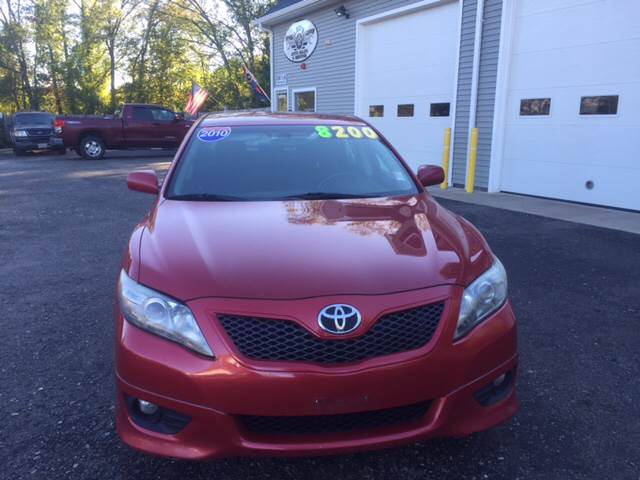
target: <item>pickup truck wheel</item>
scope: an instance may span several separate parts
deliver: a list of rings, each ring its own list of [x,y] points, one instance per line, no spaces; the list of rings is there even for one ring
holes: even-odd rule
[[[80,142],[78,150],[81,155],[86,159],[91,159],[95,160],[100,159],[104,156],[105,150],[105,146],[103,141],[97,136],[90,135],[83,138]]]

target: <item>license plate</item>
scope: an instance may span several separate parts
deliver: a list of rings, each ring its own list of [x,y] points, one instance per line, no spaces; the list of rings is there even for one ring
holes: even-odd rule
[[[36,146],[38,146],[38,148],[42,149],[47,148],[48,145],[45,143],[40,143]]]

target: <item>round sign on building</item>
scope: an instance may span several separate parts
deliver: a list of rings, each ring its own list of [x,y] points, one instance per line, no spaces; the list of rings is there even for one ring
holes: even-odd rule
[[[285,35],[284,42],[284,52],[286,57],[291,61],[297,63],[303,62],[309,58],[314,52],[318,42],[318,34],[315,26],[310,20],[303,20],[294,23],[290,26]]]

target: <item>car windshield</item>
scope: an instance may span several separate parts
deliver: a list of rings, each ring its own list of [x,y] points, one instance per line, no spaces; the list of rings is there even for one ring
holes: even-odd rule
[[[52,122],[52,116],[46,114],[36,113],[19,114],[14,116],[14,124],[19,125],[37,125],[50,126]]]
[[[166,196],[171,199],[211,201],[241,201],[381,197],[416,194],[418,190],[410,175],[398,159],[370,127],[357,125],[345,126],[321,125],[297,126],[278,126],[201,127],[193,134],[173,175]]]

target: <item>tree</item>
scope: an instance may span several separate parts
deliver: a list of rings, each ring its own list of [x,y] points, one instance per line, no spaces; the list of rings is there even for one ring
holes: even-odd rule
[[[79,37],[72,51],[77,71],[77,79],[79,88],[77,94],[81,113],[93,113],[106,110],[103,96],[107,88],[106,82],[109,72],[107,52],[102,41],[102,26],[106,21],[108,13],[104,11],[102,2],[98,0],[73,0],[79,12],[76,17]]]
[[[136,0],[106,0],[107,19],[104,25],[103,36],[109,58],[110,92],[110,106],[112,111],[115,110],[117,104],[116,79],[116,71],[119,62],[118,53],[118,49],[122,27],[125,21],[136,9],[139,6],[140,2]]]
[[[268,37],[251,22],[265,13],[274,0],[0,0],[0,110],[6,113],[21,109],[44,109],[58,113],[102,113],[115,110],[118,101],[161,103],[178,110],[185,106],[192,79],[208,90],[209,98],[203,109],[233,109],[263,106],[250,91],[243,75],[243,67],[251,70],[265,89],[269,89]]]
[[[268,82],[262,73],[264,62],[260,62],[260,71],[255,71],[258,64],[255,58],[268,59],[269,43],[256,41],[261,35],[252,21],[263,15],[274,2],[270,0],[226,0],[214,2],[203,0],[172,0],[175,4],[180,6],[180,17],[183,23],[191,26],[203,44],[207,46],[211,56],[221,61],[216,69],[223,68],[225,72],[219,72],[218,77],[231,88],[234,97],[233,108],[244,108],[250,106],[257,106],[255,100],[244,84],[242,67],[246,67],[255,74],[262,85],[268,88]]]
[[[20,0],[6,0],[4,8],[0,9],[0,26],[3,32],[2,42],[4,49],[3,56],[5,61],[3,68],[12,71],[18,78],[20,82],[21,97],[21,105],[24,109],[30,106],[37,108],[38,102],[34,95],[31,78],[30,60],[27,54],[26,45],[29,35],[29,30],[25,21],[24,17],[32,12],[29,5],[23,5]]]
[[[67,2],[63,0],[36,0],[34,4],[34,26],[35,44],[40,46],[41,51],[35,50],[36,56],[36,70],[41,69],[41,77],[43,85],[41,92],[37,92],[43,105],[61,115],[65,109],[65,95],[61,85],[65,80],[63,69],[64,61],[63,57]],[[53,106],[49,107],[51,96],[53,97]]]

